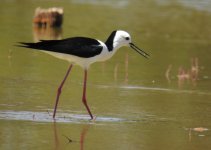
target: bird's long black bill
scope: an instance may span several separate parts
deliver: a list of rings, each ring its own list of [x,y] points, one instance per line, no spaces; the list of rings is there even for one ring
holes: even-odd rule
[[[130,43],[130,47],[132,48],[137,52],[146,58],[148,58],[150,55],[144,51],[142,50],[132,43]]]

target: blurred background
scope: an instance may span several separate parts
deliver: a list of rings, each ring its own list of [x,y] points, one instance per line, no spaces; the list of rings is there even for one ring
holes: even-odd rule
[[[17,149],[80,149],[93,150],[116,149],[122,150],[183,149],[199,150],[210,149],[211,109],[211,62],[210,58],[211,52],[211,0],[205,0],[99,0],[1,0],[0,11],[0,113],[0,149],[4,150]],[[51,116],[58,86],[69,67],[69,63],[38,51],[16,47],[18,42],[36,42],[42,39],[60,39],[77,36],[83,36],[90,37],[105,41],[112,31],[118,29],[125,30],[131,34],[134,43],[150,54],[150,59],[145,59],[129,48],[123,46],[109,61],[93,64],[89,70],[87,88],[87,98],[93,114],[97,116],[96,122],[91,122],[83,118],[87,113],[81,101],[83,75],[83,71],[79,66],[74,66],[70,75],[64,86],[58,109],[58,116],[59,122],[53,123]],[[46,25],[34,25],[35,10],[39,7],[46,9],[56,7],[63,9],[63,20],[61,27],[53,27]],[[68,119],[68,115],[76,115],[75,119]]]

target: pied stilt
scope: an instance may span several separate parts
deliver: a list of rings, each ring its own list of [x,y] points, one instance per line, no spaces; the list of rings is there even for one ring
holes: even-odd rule
[[[130,34],[124,31],[120,30],[117,30],[112,32],[105,43],[99,40],[85,37],[74,37],[61,40],[41,40],[40,42],[34,43],[28,43],[22,42],[21,41],[19,46],[29,48],[40,50],[61,59],[66,60],[71,63],[67,72],[57,91],[57,95],[54,109],[53,118],[55,118],[57,107],[62,89],[63,86],[72,68],[73,64],[73,63],[78,65],[82,67],[84,70],[84,77],[83,92],[82,101],[86,108],[92,120],[93,116],[87,103],[86,98],[86,89],[87,75],[87,71],[90,65],[95,62],[103,61],[107,60],[113,56],[117,50],[118,49],[123,46],[129,46],[135,50],[137,52],[146,58],[148,58],[150,54],[148,54],[136,46],[132,43]]]

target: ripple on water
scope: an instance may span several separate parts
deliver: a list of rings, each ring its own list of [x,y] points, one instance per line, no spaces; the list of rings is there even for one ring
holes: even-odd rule
[[[141,123],[155,122],[153,123],[159,122],[174,121],[174,118],[173,120],[170,118],[163,118],[156,116],[143,113],[144,114],[139,115],[139,117],[135,117],[135,118],[130,116],[124,117],[115,117],[101,116],[97,116],[94,121],[91,121],[89,115],[77,114],[70,113],[66,112],[57,112],[56,119],[53,119],[51,112],[45,111],[40,112],[42,111],[37,112],[31,111],[18,111],[10,110],[6,110],[4,111],[0,111],[0,120],[10,120],[29,121],[45,123],[51,122],[70,123],[79,123],[77,124],[86,123],[97,123],[98,125],[102,124],[101,125],[109,123],[138,123],[143,122]]]
[[[53,119],[51,114],[48,111],[44,112],[23,111],[12,111],[6,110],[8,111],[0,111],[0,119],[5,120],[20,120],[25,121],[44,122],[54,122],[54,121],[58,122],[69,123],[81,123],[86,122],[90,120],[90,116],[88,115],[75,114],[67,113],[62,113],[58,112],[57,115],[56,119]],[[126,119],[120,118],[111,117],[107,117],[97,116],[95,120],[95,122],[122,122],[126,121]]]

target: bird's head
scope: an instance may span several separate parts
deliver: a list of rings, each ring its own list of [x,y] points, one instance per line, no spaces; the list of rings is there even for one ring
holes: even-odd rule
[[[130,47],[140,54],[146,58],[150,57],[149,56],[149,54],[148,54],[139,48],[133,43],[132,42],[130,34],[126,32],[121,30],[119,30],[112,32],[114,34],[115,33],[113,40],[113,47],[117,49],[123,46],[128,46]]]
[[[117,30],[114,38],[113,44],[116,45],[121,46],[119,47],[124,46],[129,46],[131,42],[131,38],[130,34],[126,32],[121,30]]]

